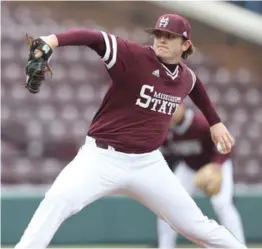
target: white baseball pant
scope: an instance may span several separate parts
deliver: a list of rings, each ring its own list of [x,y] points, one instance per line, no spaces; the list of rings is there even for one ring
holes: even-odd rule
[[[156,150],[149,153],[139,154],[128,154],[115,151],[113,148],[107,150],[96,147],[94,139],[87,137],[85,145],[82,146],[74,160],[62,170],[40,204],[22,237],[20,241],[15,247],[16,249],[35,248],[41,249],[47,247],[60,225],[64,221],[70,216],[78,212],[89,204],[104,196],[116,193],[125,195],[139,201],[151,210],[157,215],[164,219],[175,229],[180,233],[200,246],[218,248],[245,248],[230,232],[220,225],[204,216],[193,200],[179,182],[167,165],[160,151]]]
[[[233,203],[232,196],[233,198],[233,169],[231,160],[228,160],[223,163],[222,167],[223,177],[222,183],[221,190],[219,194],[211,198],[211,203],[218,218],[221,224],[227,228],[240,242],[244,244],[245,242],[242,224],[240,216],[236,208]],[[158,242],[159,248],[175,248],[176,246],[177,233],[162,219],[158,218],[157,222]],[[178,179],[182,185],[191,196],[193,195],[196,189],[194,182],[194,177],[196,172],[189,167],[185,162],[180,162],[175,170],[175,174]]]

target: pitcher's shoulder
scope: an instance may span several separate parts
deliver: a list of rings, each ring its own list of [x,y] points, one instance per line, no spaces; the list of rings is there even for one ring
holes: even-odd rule
[[[180,66],[181,66],[183,70],[189,73],[196,78],[196,74],[195,71],[186,64],[184,62],[180,62]]]
[[[184,71],[184,75],[186,75],[190,78],[190,82],[192,79],[192,86],[191,91],[196,83],[197,79],[197,75],[194,71],[194,70],[189,67],[188,65],[183,62],[181,62],[180,64],[180,68],[181,66],[183,73]]]

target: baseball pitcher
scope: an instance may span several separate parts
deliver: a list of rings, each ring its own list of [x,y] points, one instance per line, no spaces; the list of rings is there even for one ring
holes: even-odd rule
[[[182,101],[188,95],[200,109],[208,120],[214,144],[219,144],[223,153],[229,153],[233,145],[233,139],[226,127],[222,123],[209,98],[200,80],[195,73],[182,62],[182,58],[187,58],[193,51],[193,45],[190,39],[191,28],[189,22],[183,17],[173,14],[167,14],[160,17],[154,28],[147,31],[154,35],[154,46],[143,46],[102,31],[89,29],[76,29],[57,34],[43,36],[30,40],[30,53],[26,70],[26,86],[29,91],[35,94],[41,89],[52,53],[59,47],[70,46],[84,46],[93,49],[101,58],[112,80],[107,92],[88,130],[85,142],[74,159],[62,170],[38,207],[16,248],[46,248],[63,221],[98,199],[111,194],[120,193],[139,201],[171,225],[171,227],[200,246],[222,248],[246,248],[243,244],[232,235],[228,230],[205,217],[195,203],[170,170],[159,149],[166,136],[173,113]]]

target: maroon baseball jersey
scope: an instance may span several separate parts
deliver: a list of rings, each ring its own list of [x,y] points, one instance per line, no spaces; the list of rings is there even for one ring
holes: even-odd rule
[[[230,157],[230,153],[226,154],[222,154],[217,151],[216,147],[211,139],[210,130],[209,124],[203,115],[199,112],[194,112],[188,109],[185,113],[184,117],[181,123],[172,128],[172,124],[167,137],[163,145],[163,149],[162,150],[164,154],[173,154],[173,156],[185,161],[190,168],[197,170],[206,164],[212,162],[216,163],[221,164]]]
[[[157,149],[163,142],[166,136],[172,115],[181,101],[197,86],[195,92],[191,97],[194,102],[201,102],[200,98],[209,100],[204,90],[202,96],[198,96],[202,89],[202,85],[192,70],[183,63],[178,64],[174,71],[170,71],[156,56],[154,51],[151,46],[143,46],[120,38],[108,33],[90,30],[75,30],[61,34],[56,35],[60,46],[71,45],[87,45],[98,53],[104,62],[112,81],[99,109],[94,117],[88,132],[88,135],[98,140],[105,142],[121,151],[129,153],[145,153]],[[219,122],[219,118],[213,108],[211,102],[209,105],[210,109],[205,113],[211,113],[214,115],[207,115],[211,123]]]

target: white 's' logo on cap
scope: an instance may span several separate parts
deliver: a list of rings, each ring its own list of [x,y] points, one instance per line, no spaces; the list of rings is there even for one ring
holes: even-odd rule
[[[159,22],[159,27],[162,28],[160,27],[166,28],[169,22],[169,17],[162,17]]]

